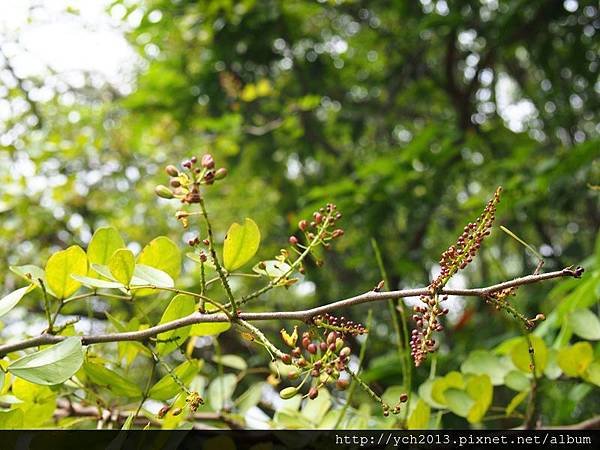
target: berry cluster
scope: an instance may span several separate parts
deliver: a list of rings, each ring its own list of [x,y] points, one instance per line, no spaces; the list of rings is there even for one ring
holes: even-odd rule
[[[326,331],[322,336],[317,333],[307,331],[298,336],[297,327],[295,327],[293,332],[290,336],[285,330],[281,330],[281,336],[284,343],[291,348],[291,352],[283,354],[281,360],[284,364],[293,365],[298,369],[287,374],[290,381],[305,376],[299,386],[285,388],[280,392],[280,396],[285,399],[290,398],[297,394],[307,380],[311,379],[311,386],[306,395],[310,400],[317,397],[320,389],[328,383],[335,383],[335,387],[340,390],[346,389],[349,384],[347,379],[340,378],[340,374],[347,368],[351,353],[351,349],[346,344],[343,333],[336,331]]]
[[[338,318],[328,313],[315,316],[311,319],[312,323],[318,327],[336,331],[342,333],[343,336],[348,334],[354,336],[363,335],[369,331],[361,324],[347,319],[343,316]]]
[[[464,227],[463,233],[459,237],[456,243],[448,248],[442,255],[440,261],[441,273],[432,281],[428,287],[429,294],[421,297],[424,306],[415,306],[413,318],[417,326],[412,332],[410,345],[413,359],[416,367],[420,366],[425,360],[428,354],[436,350],[436,342],[433,338],[433,333],[442,331],[443,327],[439,321],[440,317],[446,315],[448,310],[441,307],[441,302],[446,301],[447,295],[439,299],[438,294],[444,287],[453,275],[467,267],[476,255],[484,238],[489,235],[495,216],[496,209],[500,199],[501,188],[497,187],[493,197],[487,204],[481,215],[473,222]]]
[[[331,241],[344,236],[344,230],[340,228],[336,228],[336,223],[342,216],[341,212],[337,211],[337,208],[335,204],[330,203],[314,212],[311,220],[302,219],[298,223],[298,228],[304,235],[304,245],[296,235],[289,236],[288,242],[292,246],[292,250],[301,255],[303,250],[316,247],[317,245],[321,245],[328,251],[331,247]],[[320,267],[323,263],[322,260],[316,259],[316,265]],[[304,273],[305,269],[302,265],[299,269],[300,273]]]
[[[204,154],[199,162],[195,156],[182,163],[182,172],[173,165],[168,165],[165,169],[166,173],[171,177],[170,182],[170,187],[159,185],[155,187],[155,193],[159,196],[166,199],[177,198],[184,204],[200,203],[201,199],[200,188],[201,185],[212,185],[214,182],[225,178],[228,171],[224,168],[215,169],[215,162],[211,154]],[[185,217],[177,218],[181,220]]]

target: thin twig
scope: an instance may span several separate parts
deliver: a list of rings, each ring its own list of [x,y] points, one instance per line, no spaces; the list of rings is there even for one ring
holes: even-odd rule
[[[415,297],[429,294],[428,288],[412,289],[381,292],[370,291],[360,295],[318,307],[299,311],[293,311],[249,313],[241,313],[233,320],[248,328],[248,321],[291,320],[306,321],[317,315],[360,304],[400,298]],[[195,312],[185,317],[138,331],[81,336],[82,344],[87,345],[101,343],[129,341],[143,341],[164,332],[199,323],[214,323],[231,322],[232,318],[224,313],[206,314]],[[562,270],[536,275],[530,275],[483,288],[469,289],[444,289],[439,294],[479,297],[485,298],[491,293],[512,287],[536,283],[557,278],[581,276],[581,269],[566,268]],[[56,336],[45,333],[39,336],[13,343],[5,344],[0,346],[0,357],[12,352],[42,345],[57,343],[65,339],[65,336]]]

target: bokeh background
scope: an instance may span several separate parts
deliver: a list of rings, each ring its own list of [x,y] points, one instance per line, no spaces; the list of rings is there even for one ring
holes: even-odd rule
[[[229,223],[251,217],[259,224],[263,237],[259,258],[270,259],[287,241],[299,221],[325,202],[335,202],[343,213],[345,234],[319,271],[310,266],[306,278],[293,289],[269,295],[253,307],[258,310],[299,309],[371,290],[381,278],[370,240],[378,242],[393,289],[425,285],[436,271],[440,253],[455,239],[466,222],[475,218],[497,186],[505,188],[497,219],[543,255],[546,271],[576,264],[598,265],[594,256],[599,223],[600,145],[599,101],[600,21],[597,1],[466,0],[374,1],[178,0],[70,1],[2,0],[0,4],[0,287],[3,294],[18,285],[7,266],[31,263],[43,266],[49,254],[74,243],[85,247],[95,229],[106,224],[117,227],[135,252],[156,235],[167,235],[184,247],[188,236],[174,219],[175,204],[155,198],[154,186],[165,182],[164,165],[209,152],[230,171],[227,181],[215,186],[206,200],[222,237]],[[520,332],[516,325],[478,300],[455,299],[437,362],[440,373],[457,368],[473,347],[490,348]],[[478,261],[454,281],[455,286],[481,286],[534,271],[537,260],[513,239],[497,230],[486,243]],[[400,367],[386,305],[373,305],[374,323],[366,359],[366,377],[379,390],[398,382]],[[568,383],[545,390],[542,408],[550,422],[566,424],[588,417],[600,399],[596,388],[573,394]],[[548,294],[554,283],[522,290],[516,301],[527,313],[550,312],[562,299]],[[24,333],[35,316],[23,313],[1,333]],[[229,352],[249,352],[235,335],[224,334],[221,343]],[[353,318],[365,320],[366,306],[347,313]],[[30,300],[25,309],[40,311],[39,301]],[[415,374],[417,383],[429,375],[426,367]],[[193,274],[183,278],[182,284],[193,288]],[[446,426],[461,425],[460,419],[449,417]],[[597,299],[600,292],[596,285],[587,293]],[[273,323],[270,328],[276,333],[283,324]],[[255,349],[252,358],[265,358]]]

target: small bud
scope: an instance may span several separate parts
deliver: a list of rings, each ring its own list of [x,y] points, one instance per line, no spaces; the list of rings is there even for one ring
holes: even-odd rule
[[[335,349],[336,351],[340,351],[344,345],[344,343],[343,339],[339,338],[337,338],[335,342]]]
[[[194,156],[190,159],[190,161],[192,164],[196,164],[197,162],[197,158],[198,157]]]
[[[172,414],[173,416],[177,416],[181,414],[182,410],[182,408],[175,408],[174,410],[173,408]]]
[[[402,403],[406,403],[408,399],[408,395],[406,393],[402,393],[400,396],[400,402]]]
[[[289,365],[292,363],[292,359],[290,355],[288,354],[284,354],[281,356],[281,360],[284,364]]]
[[[317,350],[317,346],[313,343],[310,343],[307,347],[307,351],[312,354],[316,354]]]
[[[318,396],[318,391],[316,387],[311,387],[308,394],[308,397],[312,400],[316,399]]]
[[[214,168],[215,164],[213,157],[209,154],[204,154],[201,160],[201,163],[202,167],[209,169],[210,169]]]
[[[215,180],[219,180],[224,179],[227,175],[228,173],[226,168],[219,168],[214,174],[214,178]]]
[[[288,242],[289,240],[290,245],[294,246],[298,244],[298,239],[294,236],[290,236]]]
[[[174,195],[172,191],[167,187],[163,185],[157,185],[155,189],[155,194],[162,198],[169,199],[175,198],[174,197]]]
[[[174,188],[177,188],[181,186],[181,184],[179,180],[177,179],[172,179],[170,182],[170,186]]]
[[[297,394],[298,390],[296,387],[288,387],[280,391],[280,397],[285,400],[289,399],[293,397]]]
[[[298,228],[302,231],[306,231],[306,230],[308,227],[308,222],[305,220],[300,220],[298,224]]]
[[[344,379],[338,379],[336,383],[336,385],[337,389],[342,390],[342,391],[347,389],[349,385],[349,381]]]
[[[320,224],[321,223],[323,218],[322,214],[318,213],[313,214],[315,221],[316,224]]]
[[[259,262],[258,267],[260,270],[264,270],[266,269],[266,265],[263,261]]]
[[[347,357],[351,354],[351,349],[348,347],[343,347],[340,352],[340,356]]]
[[[177,168],[176,167],[172,165],[168,165],[165,169],[166,173],[170,176],[175,177],[179,176],[179,172]]]
[[[158,411],[157,416],[157,417],[162,419],[169,411],[170,410],[170,406],[169,405],[165,405]]]

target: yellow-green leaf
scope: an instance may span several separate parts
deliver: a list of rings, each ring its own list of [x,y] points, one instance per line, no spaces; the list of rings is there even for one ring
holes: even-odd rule
[[[107,265],[112,255],[119,249],[125,248],[125,243],[117,230],[112,227],[103,227],[96,230],[87,248],[87,253],[90,264]],[[95,272],[90,275],[95,276]]]
[[[507,416],[511,415],[514,411],[527,397],[529,395],[529,391],[523,391],[514,396],[509,404],[506,408],[505,412]]]
[[[171,301],[165,310],[158,325],[182,318],[191,314],[195,311],[195,301],[191,296],[182,294],[177,294]],[[184,343],[185,339],[189,336],[192,325],[164,332],[157,335],[158,342],[156,346],[156,350],[159,355],[164,355],[169,353]]]
[[[46,265],[45,271],[47,284],[49,289],[53,295],[60,299],[66,299],[77,291],[82,284],[70,276],[73,275],[87,276],[88,268],[88,260],[85,252],[78,246],[71,246],[65,250],[57,252],[50,257]]]
[[[14,308],[21,300],[30,289],[30,285],[16,290],[1,299],[0,300],[0,318]]]
[[[142,391],[135,383],[100,364],[94,363],[87,361],[83,366],[85,373],[93,383],[106,388],[116,395],[131,398],[136,398],[142,396]]]
[[[166,401],[177,395],[181,391],[181,387],[175,382],[174,377],[175,376],[186,386],[191,382],[194,377],[199,371],[203,364],[203,360],[187,360],[173,370],[173,374],[167,374],[156,383],[152,387],[149,392],[149,397],[154,399]]]
[[[576,344],[560,349],[558,353],[558,365],[567,376],[574,377],[581,376],[592,362],[594,357],[592,345],[588,342],[577,342]]]
[[[468,412],[467,419],[470,423],[480,423],[492,402],[493,394],[493,388],[491,380],[489,376],[485,374],[469,378],[466,385],[466,390],[468,394],[475,402]]]
[[[408,419],[407,424],[408,429],[428,429],[429,420],[430,416],[430,406],[421,399],[419,399],[414,409],[410,415]]]
[[[137,259],[137,264],[151,267],[159,270],[169,275],[172,280],[177,280],[181,272],[181,268],[182,258],[181,251],[175,243],[167,237],[163,236],[159,236],[153,240],[143,248]],[[155,294],[157,290],[149,289],[136,290],[136,297],[140,297]]]
[[[80,337],[69,337],[61,342],[34,353],[29,354],[11,363],[7,370],[14,375],[36,384],[45,385],[51,385],[63,383],[78,371],[83,362],[83,351]]]
[[[153,240],[143,248],[137,259],[137,263],[149,266],[160,270],[168,274],[171,278],[175,280],[179,277],[181,270],[181,252],[178,246],[171,240],[167,237],[163,236],[159,236]]]
[[[129,286],[134,272],[135,264],[135,259],[133,253],[127,249],[117,249],[108,261],[108,267],[115,280],[116,280],[126,286]]]
[[[208,336],[217,335],[231,328],[231,322],[207,322],[205,323],[198,323],[193,325],[190,332],[190,336]],[[210,304],[206,304],[205,307],[207,312],[212,312],[218,309],[215,306]]]
[[[517,368],[522,371],[527,373],[531,373],[530,365],[531,361],[529,351],[529,345],[527,339],[521,338],[516,345],[513,346],[510,352],[511,359]],[[530,335],[531,342],[534,352],[534,358],[536,369],[536,375],[541,376],[546,366],[548,357],[548,352],[545,342],[539,337],[534,335]]]
[[[224,243],[223,252],[223,264],[226,270],[231,271],[238,269],[248,262],[257,253],[260,243],[260,231],[257,225],[252,219],[246,218],[244,224],[233,223],[228,230]]]

